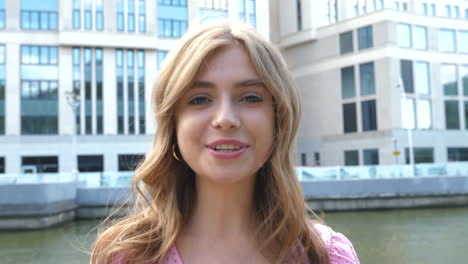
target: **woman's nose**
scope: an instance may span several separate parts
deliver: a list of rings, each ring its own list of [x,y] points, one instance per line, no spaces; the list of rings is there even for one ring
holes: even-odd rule
[[[218,129],[226,130],[240,128],[240,120],[238,116],[238,112],[233,102],[229,99],[224,99],[219,102],[215,108],[215,111],[212,122],[212,126]]]

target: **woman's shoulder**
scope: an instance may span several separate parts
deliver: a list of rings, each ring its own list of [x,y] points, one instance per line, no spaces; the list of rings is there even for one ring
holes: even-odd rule
[[[322,239],[328,250],[331,264],[358,264],[360,263],[354,248],[352,244],[347,237],[340,233],[335,231],[331,228],[327,226],[322,224],[314,223],[312,226],[320,235]]]

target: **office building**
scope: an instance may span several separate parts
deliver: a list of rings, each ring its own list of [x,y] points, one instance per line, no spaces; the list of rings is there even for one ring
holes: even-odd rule
[[[270,17],[271,33],[271,40],[279,45],[303,95],[303,112],[297,156],[300,164],[328,166],[339,165],[383,165],[417,163],[442,163],[454,161],[468,161],[468,1],[433,1],[342,0],[305,0],[283,1],[270,1]]]
[[[159,68],[164,58],[175,42],[189,27],[210,19],[239,19],[254,26],[264,36],[269,36],[268,0],[205,1],[167,0],[0,0],[0,173],[41,172],[60,172],[67,173],[77,169],[81,172],[118,171],[131,170],[135,163],[150,149],[155,131],[154,118],[151,105],[151,90]]]

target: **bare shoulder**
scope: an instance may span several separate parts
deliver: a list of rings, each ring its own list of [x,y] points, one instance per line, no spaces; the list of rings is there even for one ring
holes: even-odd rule
[[[319,234],[327,248],[329,253],[331,264],[358,264],[360,263],[355,250],[350,240],[346,236],[341,233],[335,231],[328,226],[318,223],[310,221],[309,225],[311,229],[312,228]]]

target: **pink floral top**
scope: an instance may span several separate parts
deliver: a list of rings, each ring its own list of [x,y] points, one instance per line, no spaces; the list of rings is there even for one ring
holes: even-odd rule
[[[315,227],[320,234],[328,250],[331,264],[358,264],[360,263],[357,256],[355,251],[350,241],[342,234],[334,231],[329,227],[324,225],[316,224]],[[182,259],[175,245],[170,248],[165,260],[162,264],[183,264]],[[118,256],[112,260],[110,264],[123,264],[122,259],[123,256]],[[293,254],[287,262],[290,263],[294,263],[294,259]]]

